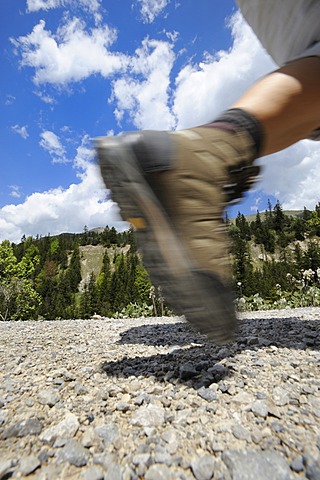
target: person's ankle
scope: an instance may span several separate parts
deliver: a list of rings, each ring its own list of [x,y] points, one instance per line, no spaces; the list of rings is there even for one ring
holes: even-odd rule
[[[252,139],[256,158],[257,158],[262,150],[264,141],[264,132],[261,124],[251,113],[239,108],[232,108],[222,113],[221,115],[212,122],[211,122],[200,127],[212,128],[216,128],[236,133],[240,131],[246,131]]]

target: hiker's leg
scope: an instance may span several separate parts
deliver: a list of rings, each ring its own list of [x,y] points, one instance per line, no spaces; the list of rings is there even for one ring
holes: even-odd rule
[[[308,136],[312,131],[320,126],[320,57],[310,57],[295,60],[262,78],[249,89],[232,107],[240,108],[254,116],[261,123],[264,134],[264,139],[260,156],[269,154],[279,151]]]

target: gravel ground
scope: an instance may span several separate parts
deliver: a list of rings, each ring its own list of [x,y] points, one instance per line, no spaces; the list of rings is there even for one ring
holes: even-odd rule
[[[235,342],[227,346],[215,346],[189,328],[182,318],[105,319],[31,322],[0,322],[0,479],[21,478],[48,480],[67,479],[100,480],[263,480],[320,479],[320,308],[245,313],[240,316],[240,328]]]

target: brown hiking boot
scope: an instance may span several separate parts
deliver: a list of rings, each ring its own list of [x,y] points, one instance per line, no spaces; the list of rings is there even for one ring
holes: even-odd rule
[[[102,137],[97,140],[98,155],[103,179],[112,192],[113,197],[120,207],[123,217],[136,227],[138,243],[143,256],[143,261],[150,274],[153,283],[162,287],[166,303],[178,314],[185,315],[195,328],[219,344],[232,340],[236,325],[233,297],[230,287],[230,279],[228,239],[222,217],[225,206],[239,197],[249,188],[260,168],[252,166],[254,150],[250,136],[244,132],[233,132],[215,128],[200,127],[178,132],[161,132],[151,131],[135,132],[117,137]]]

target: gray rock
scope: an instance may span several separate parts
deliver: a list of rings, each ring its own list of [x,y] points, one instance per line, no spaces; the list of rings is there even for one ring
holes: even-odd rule
[[[165,408],[150,404],[147,406],[143,406],[138,409],[133,415],[131,420],[131,424],[135,426],[146,427],[151,427],[160,426],[164,423],[165,419]]]
[[[214,471],[215,462],[215,458],[209,454],[205,454],[204,456],[198,457],[191,462],[191,467],[196,480],[209,480],[213,477]]]
[[[98,436],[103,440],[105,448],[106,448],[117,439],[119,434],[118,427],[117,425],[113,423],[108,423],[110,424],[106,424],[96,427],[95,430]]]
[[[299,473],[304,470],[303,458],[300,456],[298,457],[296,457],[290,464],[291,469],[295,472]]]
[[[6,412],[0,412],[0,426],[2,426],[6,421]]]
[[[79,442],[73,439],[67,441],[64,447],[59,451],[58,450],[57,456],[58,460],[66,461],[75,466],[80,467],[85,466],[87,463],[89,458],[89,454],[88,450],[83,447]]]
[[[26,476],[30,474],[35,471],[35,470],[41,466],[41,464],[38,458],[34,456],[30,455],[31,456],[22,457],[19,462],[19,469],[22,474]]]
[[[76,382],[74,386],[75,393],[78,395],[88,394],[88,390],[87,387],[82,384],[78,382]]]
[[[9,459],[0,459],[0,479],[10,472],[12,471],[16,464],[13,460]]]
[[[131,405],[129,403],[121,401],[119,401],[118,403],[117,401],[116,407],[115,405],[116,410],[124,412],[129,411],[131,409]]]
[[[93,455],[93,462],[94,464],[102,466],[106,471],[110,465],[116,461],[116,459],[115,455],[108,453],[100,453],[102,454],[97,454]]]
[[[84,447],[89,448],[94,445],[97,440],[99,441],[99,438],[97,433],[94,429],[93,427],[88,427],[83,434],[81,443]]]
[[[320,458],[319,456],[318,460],[314,459],[312,456],[308,455],[304,455],[303,458],[303,464],[305,465],[306,471],[306,478],[309,480],[319,480],[320,478]]]
[[[177,433],[173,428],[169,428],[162,433],[162,438],[166,443],[166,450],[172,455],[176,453],[178,449],[179,445],[179,440],[177,434]]]
[[[198,375],[199,375],[199,373],[195,368],[195,366],[191,363],[188,362],[180,366],[179,373],[181,379],[184,380],[188,380]]]
[[[174,480],[174,478],[173,474],[169,468],[165,465],[159,464],[153,464],[147,471],[145,475],[145,480]]]
[[[202,387],[201,388],[197,390],[198,395],[209,402],[215,401],[218,398],[216,393],[213,389]]]
[[[49,443],[53,442],[57,437],[64,438],[73,438],[78,430],[80,425],[78,420],[76,416],[70,412],[66,410],[65,418],[55,426],[51,427],[45,430],[39,435],[39,440]]]
[[[272,395],[276,406],[283,406],[289,404],[290,400],[290,392],[289,392],[285,389],[279,386],[276,386],[273,390],[273,395]]]
[[[147,466],[147,467],[151,465],[151,460],[152,462],[151,455],[148,453],[140,453],[133,456],[132,461],[133,465],[138,465],[142,464]]]
[[[213,377],[215,382],[218,382],[228,375],[229,371],[229,369],[223,365],[222,365],[218,363],[212,367],[209,368],[208,371]]]
[[[249,442],[251,441],[251,435],[249,431],[242,426],[238,424],[236,424],[232,426],[232,432],[235,438]]]
[[[173,462],[172,456],[169,453],[165,452],[157,452],[156,454],[155,452],[154,459],[155,463],[164,464],[168,465],[166,466],[171,466]]]
[[[104,473],[99,467],[95,466],[91,466],[83,472],[83,480],[104,480]]]
[[[222,458],[229,470],[233,480],[268,480],[272,479],[283,480],[292,480],[292,475],[290,469],[282,455],[274,451],[242,451],[230,450],[222,454]]]
[[[30,435],[39,435],[42,430],[42,423],[36,419],[31,418],[29,419],[23,420],[9,427],[3,432],[2,437],[4,439],[19,437],[17,438],[24,437]]]
[[[248,405],[254,402],[254,396],[250,393],[244,391],[240,391],[240,392],[233,396],[231,399],[232,402],[245,405]]]
[[[43,389],[38,392],[38,399],[41,404],[50,406],[51,407],[55,405],[55,404],[59,402],[61,397],[57,391],[53,389],[45,390],[47,389]]]
[[[108,465],[107,472],[105,473],[104,480],[123,480],[122,467],[115,462],[112,462]]]
[[[259,417],[266,418],[268,415],[269,410],[268,406],[266,402],[262,400],[257,400],[251,405],[251,409],[254,414]]]

